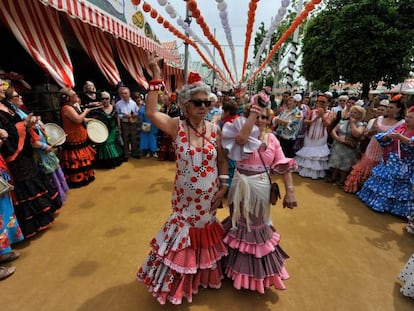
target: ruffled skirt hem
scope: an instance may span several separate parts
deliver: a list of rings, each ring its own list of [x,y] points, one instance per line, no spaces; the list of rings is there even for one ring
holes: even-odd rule
[[[247,289],[258,292],[262,294],[265,294],[265,289],[269,288],[273,286],[277,289],[281,290],[286,289],[286,287],[283,281],[289,279],[289,275],[284,267],[281,272],[277,275],[273,275],[267,276],[263,279],[259,279],[245,274],[238,273],[233,271],[229,266],[226,271],[226,276],[233,280],[233,286],[238,290],[242,289]]]

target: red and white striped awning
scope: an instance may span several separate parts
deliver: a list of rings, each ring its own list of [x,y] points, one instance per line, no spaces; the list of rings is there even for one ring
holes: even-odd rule
[[[73,18],[77,18],[82,21],[109,33],[114,36],[130,42],[132,44],[142,48],[151,52],[155,52],[160,56],[165,59],[173,61],[177,61],[177,56],[172,53],[156,42],[139,34],[135,28],[121,22],[90,5],[89,2],[77,0],[38,0],[46,6],[50,6],[58,10],[66,13]]]

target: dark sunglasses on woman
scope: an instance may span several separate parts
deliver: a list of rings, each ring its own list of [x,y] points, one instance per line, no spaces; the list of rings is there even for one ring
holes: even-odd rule
[[[192,104],[196,107],[200,107],[204,104],[205,107],[207,108],[211,106],[211,101],[207,100],[191,100],[188,102],[194,103]]]

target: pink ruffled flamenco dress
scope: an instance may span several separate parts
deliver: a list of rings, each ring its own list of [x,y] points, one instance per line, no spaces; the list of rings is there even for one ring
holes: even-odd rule
[[[270,184],[259,156],[259,151],[268,169],[275,173],[282,174],[296,170],[297,166],[296,162],[292,159],[285,157],[277,139],[273,134],[269,133],[267,139],[267,147],[263,148],[260,141],[253,137],[258,137],[257,127],[253,128],[248,144],[241,148],[235,142],[234,127],[240,125],[226,124],[223,128],[223,147],[228,151],[229,157],[234,156],[237,161],[237,168],[228,195],[228,202],[230,209],[230,215],[222,223],[226,231],[224,241],[228,248],[229,255],[223,261],[226,276],[233,280],[233,286],[237,289],[247,289],[264,293],[266,288],[273,286],[277,289],[286,289],[283,280],[289,279],[289,275],[285,267],[285,260],[290,257],[279,246],[280,236],[271,222],[269,197],[270,189]],[[244,122],[243,117],[237,122]]]

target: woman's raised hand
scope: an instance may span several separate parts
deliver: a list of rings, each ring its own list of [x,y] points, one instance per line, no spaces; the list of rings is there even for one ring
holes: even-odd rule
[[[147,55],[148,55],[149,63],[150,68],[153,74],[152,77],[152,79],[160,79],[161,77],[161,71],[158,63],[161,58],[158,56],[157,56],[155,52],[148,52]]]

